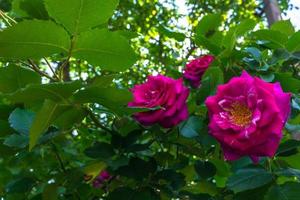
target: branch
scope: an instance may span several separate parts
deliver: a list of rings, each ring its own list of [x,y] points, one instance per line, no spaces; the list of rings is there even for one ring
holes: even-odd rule
[[[57,80],[46,73],[40,70],[31,59],[28,59],[28,61],[30,65],[31,68],[36,72],[42,76],[43,76],[55,82],[57,81]]]
[[[101,124],[96,116],[91,109],[86,107],[85,109],[84,107],[85,110],[88,114],[90,118],[94,123],[95,125],[109,133],[113,134],[113,131],[109,129]]]
[[[50,69],[57,80],[59,80],[59,78],[55,72],[55,71],[52,67],[50,63],[47,59],[48,58],[43,57],[45,58],[43,58]]]

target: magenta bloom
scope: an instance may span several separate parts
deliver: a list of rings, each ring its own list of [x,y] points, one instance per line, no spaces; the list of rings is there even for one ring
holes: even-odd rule
[[[220,142],[224,152],[225,159],[230,160],[234,160],[238,159],[242,156],[249,156],[254,162],[258,162],[260,156],[264,156],[273,157],[277,149],[282,137],[282,130],[287,120],[290,110],[290,103],[291,93],[284,93],[279,83],[268,83],[256,77],[251,77],[245,70],[241,76],[233,78],[226,84],[218,86],[217,92],[215,96],[208,97],[205,102],[208,109],[210,120],[209,128],[210,134]]]
[[[99,175],[93,180],[92,184],[94,188],[101,188],[106,181],[108,181],[111,177],[111,176],[108,171],[104,170],[102,171],[101,171]]]
[[[206,55],[201,57],[200,57],[191,61],[191,62],[187,64],[183,75],[185,79],[189,80],[192,86],[192,87],[196,88],[200,86],[202,76],[213,61],[214,59],[214,57],[210,55]]]
[[[175,80],[171,78],[161,75],[156,76],[149,76],[146,82],[142,84],[134,86],[131,90],[133,94],[133,101],[127,104],[130,107],[153,108],[157,110],[152,110],[144,112],[135,113],[133,117],[143,125],[148,126],[158,123],[165,128],[169,128],[174,126],[184,120],[188,118],[188,111],[186,103],[187,98],[189,94],[189,89],[184,86],[182,79]]]

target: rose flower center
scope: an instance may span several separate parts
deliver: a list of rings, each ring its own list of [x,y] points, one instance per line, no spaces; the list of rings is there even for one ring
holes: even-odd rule
[[[230,115],[230,119],[233,124],[244,127],[251,123],[252,115],[252,113],[250,109],[245,105],[238,102],[234,102],[228,110],[228,111]]]

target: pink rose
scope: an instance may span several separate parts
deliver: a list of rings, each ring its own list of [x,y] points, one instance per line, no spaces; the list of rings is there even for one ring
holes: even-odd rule
[[[169,128],[174,126],[184,120],[188,118],[188,112],[186,103],[189,93],[189,89],[184,86],[182,79],[175,80],[171,78],[161,75],[156,76],[149,76],[147,81],[144,83],[139,85],[135,85],[131,90],[133,94],[133,101],[127,104],[130,107],[155,108],[159,109],[134,114],[134,118],[138,121],[143,125],[148,126],[158,123],[165,128]]]
[[[187,64],[183,75],[185,79],[189,80],[192,86],[192,87],[196,88],[200,86],[202,76],[213,61],[214,59],[214,57],[210,55],[206,55],[201,57],[200,57],[191,61],[191,62]]]
[[[291,93],[284,93],[279,83],[268,83],[256,77],[251,77],[245,70],[241,76],[233,78],[226,84],[218,86],[217,92],[215,96],[208,97],[205,102],[208,109],[210,120],[209,128],[210,134],[220,142],[224,152],[225,159],[230,160],[234,160],[238,159],[242,156],[249,156],[254,162],[258,162],[260,156],[264,156],[273,157],[277,149],[282,137],[282,130],[287,120],[290,110],[290,103]]]
[[[94,188],[101,188],[106,181],[108,181],[111,177],[111,176],[108,171],[104,170],[102,171],[101,171],[99,175],[93,180],[92,184]]]

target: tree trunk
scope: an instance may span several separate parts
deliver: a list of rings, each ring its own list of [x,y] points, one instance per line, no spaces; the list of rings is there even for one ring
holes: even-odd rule
[[[264,4],[264,8],[266,15],[269,27],[274,23],[277,21],[281,20],[281,12],[279,7],[278,4],[277,0],[263,0]]]

